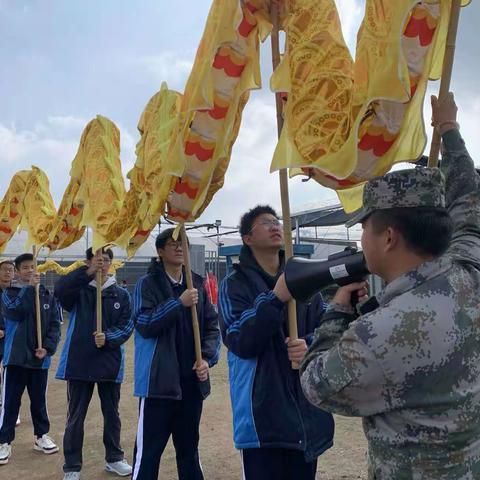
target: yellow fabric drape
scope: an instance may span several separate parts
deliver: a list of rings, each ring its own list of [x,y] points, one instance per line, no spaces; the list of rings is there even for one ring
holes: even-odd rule
[[[22,219],[24,212],[24,199],[26,191],[26,186],[31,174],[31,170],[23,170],[16,173],[11,180],[8,188],[0,204],[0,255],[4,250],[8,243],[16,231]]]
[[[126,191],[120,160],[120,131],[110,119],[99,115],[85,126],[70,172],[70,179],[59,209],[55,212],[46,175],[37,167],[16,173],[0,205],[0,254],[19,226],[28,231],[30,243],[56,250],[65,248],[79,239],[87,226],[93,230],[93,250],[112,243],[123,247],[131,257],[147,238],[162,214],[181,223],[198,218],[222,186],[250,90],[260,88],[259,44],[270,32],[270,0],[214,0],[184,94],[168,90],[166,84],[150,99],[137,125],[142,138],[137,145],[137,161],[127,176],[131,187]],[[291,174],[307,174],[323,185],[337,190],[347,212],[360,207],[362,185],[369,179],[386,172],[397,162],[417,159],[423,151],[426,141],[422,110],[428,79],[440,77],[452,0],[396,0],[367,0],[365,17],[358,36],[356,60],[352,60],[343,38],[338,14],[333,0],[284,0],[279,3],[281,23],[287,34],[287,51],[271,80],[272,89],[288,93],[284,126],[270,169],[291,168]]]
[[[168,90],[167,84],[163,84],[161,90],[150,100],[143,113],[138,127],[142,137],[137,146],[137,161],[127,176],[130,181],[130,189],[126,193],[120,163],[120,132],[111,120],[100,115],[88,123],[82,134],[79,147],[71,166],[70,179],[57,213],[50,193],[48,178],[42,170],[34,166],[29,170],[18,172],[14,177],[0,205],[0,254],[19,226],[28,232],[28,245],[46,246],[52,251],[65,248],[81,238],[86,226],[93,230],[93,251],[105,245],[115,244],[127,250],[132,257],[140,245],[145,241],[163,213],[171,186],[171,181],[165,170],[167,154],[172,132],[177,123],[177,114],[181,99],[181,94]]]
[[[120,146],[120,134],[118,128],[107,118],[99,115],[89,122],[82,133],[78,150],[71,167],[69,183],[63,197],[57,214],[53,220],[53,225],[46,245],[53,251],[67,247],[82,237],[85,227],[90,227],[93,231],[93,249],[96,250],[107,243],[105,239],[112,221],[117,217],[125,195],[125,189],[122,174],[119,154]]]
[[[71,264],[67,266],[62,266],[53,260],[49,259],[43,263],[38,266],[37,271],[40,273],[47,273],[48,271],[52,271],[60,275],[66,275],[77,269],[86,265],[85,260],[78,260]],[[110,267],[109,272],[111,274],[115,274],[116,270],[123,267],[124,263],[118,260],[113,260]]]
[[[45,173],[37,167],[33,166],[27,183],[25,187],[24,206],[24,213],[22,217],[21,227],[28,231],[27,249],[33,245],[42,245],[46,243],[52,228],[53,221],[56,215],[56,211],[52,197],[49,188],[49,182]]]
[[[138,129],[141,134],[141,138],[136,148],[137,160],[134,166],[127,176],[130,181],[130,187],[119,215],[111,224],[107,237],[108,243],[114,243],[122,248],[126,249],[129,257],[133,256],[137,250],[147,239],[151,231],[157,224],[165,209],[166,201],[171,189],[172,180],[168,173],[168,153],[173,132],[178,124],[178,113],[182,99],[181,94],[168,89],[167,84],[163,83],[160,91],[151,98],[144,110],[138,124]]]
[[[181,222],[197,218],[208,205],[216,192],[223,184],[225,172],[229,163],[232,147],[238,134],[243,110],[249,95],[249,91],[260,87],[259,46],[260,37],[265,35],[272,29],[265,16],[266,2],[261,1],[214,0],[210,11],[191,74],[186,86],[180,111],[178,128],[174,131],[169,154],[169,173],[173,175],[172,191],[168,199],[168,218]]]
[[[285,110],[285,125],[273,159],[271,169],[292,168],[292,174],[307,174],[323,185],[339,191],[350,188],[389,171],[395,162],[414,161],[423,153],[427,141],[422,111],[428,79],[440,77],[450,12],[451,0],[432,0],[420,3],[412,0],[367,0],[365,17],[358,35],[355,63],[352,59],[344,41],[334,0],[288,0],[286,21],[287,51],[282,63],[272,77],[272,86],[275,90],[289,92]],[[340,195],[345,209],[351,211],[359,207],[359,194]]]

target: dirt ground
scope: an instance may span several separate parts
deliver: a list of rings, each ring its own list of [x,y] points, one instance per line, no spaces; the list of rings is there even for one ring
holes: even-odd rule
[[[220,363],[211,371],[212,383],[212,393],[205,403],[202,419],[200,445],[200,455],[206,480],[230,480],[242,478],[238,451],[234,449],[232,441],[231,415],[225,354],[223,349]],[[63,461],[62,448],[58,454],[48,456],[33,450],[33,436],[28,397],[25,392],[21,409],[21,423],[16,430],[16,438],[12,446],[12,456],[8,464],[0,467],[0,479],[5,480],[50,480],[63,478],[62,469]],[[366,444],[359,419],[336,417],[335,446],[319,458],[317,479],[326,480],[366,479],[366,464],[365,460]],[[95,393],[86,419],[83,456],[82,480],[112,479],[116,477],[104,471],[104,451],[102,441],[103,424],[98,397]],[[138,400],[132,395],[133,379],[133,338],[126,345],[126,368],[121,400],[122,436],[122,444],[129,463],[132,459],[137,420]],[[60,351],[60,347],[51,367],[48,391],[48,407],[51,424],[50,435],[61,448],[66,415],[66,382],[53,379]],[[174,451],[170,442],[162,459],[159,478],[166,480],[177,479]],[[62,329],[66,332],[66,322]]]

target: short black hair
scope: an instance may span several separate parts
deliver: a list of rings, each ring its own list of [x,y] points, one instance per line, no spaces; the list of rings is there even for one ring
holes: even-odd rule
[[[2,260],[4,261],[0,261],[0,268],[5,264],[10,265],[14,267],[15,267],[15,263],[13,261],[9,260]]]
[[[113,258],[113,251],[109,248],[102,248],[102,254],[107,254],[111,261]],[[86,250],[86,258],[87,260],[91,260],[94,256],[95,255],[93,252],[92,247],[91,247]]]
[[[410,208],[395,208],[376,210],[369,217],[371,220],[373,228],[376,232],[382,232],[390,227],[400,232],[409,247],[417,254],[439,256],[446,252],[451,240],[453,231],[453,222],[448,212],[445,208],[432,207],[414,207]]]
[[[240,220],[239,231],[241,236],[249,234],[253,227],[254,222],[260,215],[265,214],[270,214],[274,216],[278,219],[279,218],[275,210],[271,206],[267,205],[258,205],[243,214]]]
[[[155,242],[155,246],[157,250],[160,249],[164,249],[167,242],[171,239],[173,239],[173,235],[175,231],[175,228],[167,228],[157,235]],[[179,240],[181,240],[181,233],[179,233],[178,241]],[[187,245],[189,245],[188,236],[187,237]]]
[[[164,249],[167,242],[172,238],[173,238],[173,234],[175,230],[174,228],[167,228],[157,235],[155,242],[155,246],[157,250],[160,249]]]
[[[22,263],[26,261],[33,261],[34,259],[34,257],[32,253],[23,253],[15,258],[14,263],[16,269],[19,270]]]

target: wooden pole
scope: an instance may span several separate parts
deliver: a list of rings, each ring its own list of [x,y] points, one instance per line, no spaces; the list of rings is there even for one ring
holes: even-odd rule
[[[41,320],[40,299],[40,286],[38,283],[35,287],[35,309],[36,319],[37,341],[37,348],[42,350],[42,324]],[[32,248],[34,267],[34,273],[37,274],[37,255],[38,253],[36,244]]]
[[[288,181],[288,169],[281,169],[279,173],[281,201],[282,208],[283,226],[286,260],[293,256],[293,249],[291,219],[290,211]],[[277,1],[271,2],[271,18],[273,26],[271,35],[272,59],[273,69],[275,70],[280,62],[279,31],[279,15]],[[288,301],[288,318],[289,334],[290,338],[294,340],[298,339],[298,330],[297,323],[296,304],[295,300]],[[277,125],[278,137],[280,138],[283,126],[283,106],[282,99],[279,92],[276,92],[275,97],[276,101]],[[298,368],[298,366],[292,364],[292,367]]]
[[[439,100],[441,100],[449,93],[454,61],[456,42],[461,6],[461,0],[452,0],[449,25],[448,29],[446,45],[439,91]],[[436,167],[438,164],[438,160],[441,144],[441,137],[438,128],[434,128],[433,136],[431,146],[428,162],[428,167]]]
[[[185,228],[183,224],[182,225],[180,232],[185,270],[187,289],[191,289],[194,288],[193,283],[190,260],[189,250]],[[201,344],[200,333],[197,310],[195,305],[191,307],[192,323],[194,337],[195,353],[197,366],[201,366],[202,359]]]
[[[97,271],[96,274],[96,333],[102,333],[102,295],[103,275],[102,271]],[[102,254],[102,249],[99,249],[96,253],[97,256]]]

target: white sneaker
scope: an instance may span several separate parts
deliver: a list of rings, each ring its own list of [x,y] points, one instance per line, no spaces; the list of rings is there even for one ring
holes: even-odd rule
[[[0,465],[7,464],[11,455],[11,445],[7,443],[3,443],[5,444],[0,444]]]
[[[63,480],[79,480],[80,478],[80,472],[65,472],[64,475]]]
[[[132,471],[132,468],[125,459],[120,461],[115,462],[107,463],[105,468],[107,472],[115,473],[116,474],[123,477],[126,476],[131,475]]]
[[[19,426],[21,423],[20,415],[19,417],[18,415],[15,426]]]
[[[41,451],[46,454],[51,454],[55,453],[59,451],[59,447],[55,444],[51,438],[45,434],[41,437],[35,439],[34,448],[35,450],[40,451]]]

